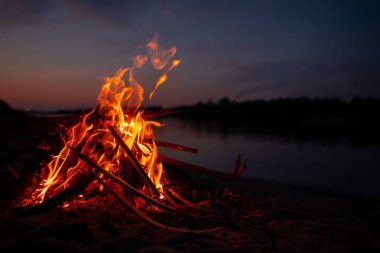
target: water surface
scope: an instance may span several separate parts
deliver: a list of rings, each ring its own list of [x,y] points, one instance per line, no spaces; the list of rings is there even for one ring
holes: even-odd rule
[[[379,176],[380,152],[380,146],[356,146],[344,140],[331,143],[317,140],[311,141],[299,141],[295,139],[283,138],[281,136],[259,135],[249,131],[229,130],[221,129],[217,126],[207,126],[190,121],[175,119],[169,119],[159,120],[166,125],[155,130],[157,139],[189,146],[199,149],[199,154],[186,153],[159,147],[160,153],[185,161],[208,168],[225,172],[233,172],[238,153],[243,153],[247,160],[248,169],[243,176],[296,185],[300,185],[319,189],[380,198]]]

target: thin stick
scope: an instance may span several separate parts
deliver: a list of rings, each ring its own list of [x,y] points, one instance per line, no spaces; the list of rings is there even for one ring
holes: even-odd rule
[[[177,208],[180,208],[180,206],[167,194],[163,191],[162,193],[166,201],[167,200],[173,207]]]
[[[140,197],[151,204],[166,210],[173,211],[177,211],[177,210],[160,202],[149,196],[141,192],[135,188],[131,185],[121,179],[120,178],[105,170],[98,165],[93,162],[88,158],[79,152],[75,149],[71,147],[67,147],[77,156],[82,160],[91,166],[95,169],[99,170],[99,171],[107,176],[113,181],[117,183],[125,188],[139,197]]]
[[[198,153],[198,150],[194,148],[181,145],[172,143],[166,142],[155,140],[156,145],[177,150],[192,153]]]
[[[129,203],[126,199],[121,196],[120,196],[114,191],[104,182],[92,171],[91,170],[92,175],[96,178],[98,182],[102,185],[117,199],[121,202],[126,209],[133,212],[147,222],[153,225],[161,228],[170,230],[178,232],[189,233],[195,233],[199,234],[204,233],[208,233],[218,231],[222,229],[223,228],[218,227],[210,229],[200,230],[193,230],[185,228],[176,228],[165,225],[146,215],[138,209]]]
[[[18,173],[17,173],[15,169],[8,165],[8,167],[7,165],[8,170],[13,177],[15,179],[19,179],[20,177]]]
[[[127,155],[131,162],[134,167],[143,179],[153,195],[159,196],[159,193],[150,179],[143,169],[140,164],[132,153],[131,151],[117,132],[112,126],[108,126],[108,128],[113,136],[118,142]]]
[[[190,207],[196,206],[194,205],[196,204],[192,203],[183,197],[175,191],[173,189],[169,188],[167,190],[176,198],[182,202],[183,203],[187,205],[188,206],[192,206]]]
[[[170,193],[171,194],[180,201],[189,207],[196,209],[198,211],[209,212],[211,211],[201,206],[201,203],[193,203],[189,201],[182,196],[174,190],[170,188],[168,188],[168,190]],[[191,215],[193,215],[192,212]]]
[[[229,174],[216,171],[212,170],[202,167],[185,162],[169,157],[162,155],[159,154],[158,157],[159,160],[164,161],[175,166],[195,172],[219,178],[226,180],[232,180],[236,179],[238,175],[234,174]]]

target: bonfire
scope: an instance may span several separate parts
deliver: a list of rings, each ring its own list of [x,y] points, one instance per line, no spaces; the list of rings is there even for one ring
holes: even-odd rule
[[[133,58],[133,66],[121,69],[112,77],[106,78],[98,96],[98,105],[91,111],[81,117],[80,121],[68,128],[60,134],[63,144],[58,153],[54,154],[41,168],[36,180],[28,185],[25,193],[15,206],[26,210],[49,205],[60,205],[64,208],[70,208],[78,199],[87,205],[93,205],[92,197],[106,192],[119,202],[122,206],[155,226],[183,232],[206,232],[211,230],[192,230],[185,228],[178,228],[165,225],[146,214],[150,212],[172,212],[178,215],[194,215],[205,209],[201,203],[196,203],[184,197],[174,179],[169,177],[167,169],[171,166],[226,179],[233,179],[242,173],[246,168],[239,155],[236,165],[235,172],[231,174],[226,174],[200,167],[158,154],[157,145],[175,149],[179,151],[197,153],[196,149],[177,144],[155,140],[153,128],[164,126],[153,119],[154,114],[145,112],[142,108],[142,104],[144,97],[144,90],[135,76],[135,72],[149,62],[161,74],[148,97],[150,101],[159,87],[167,81],[169,73],[180,64],[180,60],[174,58],[177,50],[175,47],[165,50],[161,49],[156,36],[146,46],[148,55],[138,55]]]

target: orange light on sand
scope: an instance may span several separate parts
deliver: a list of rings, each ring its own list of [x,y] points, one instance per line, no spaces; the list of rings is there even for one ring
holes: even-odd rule
[[[134,71],[141,68],[149,59],[154,68],[163,72],[149,96],[150,100],[157,89],[167,80],[169,71],[179,65],[180,60],[172,60],[176,52],[176,47],[165,50],[161,49],[156,36],[147,44],[148,56],[140,55],[133,58],[133,66],[121,69],[112,77],[105,78],[105,81],[98,95],[98,106],[90,112],[83,116],[82,120],[67,130],[67,134],[63,139],[64,145],[58,154],[53,157],[42,169],[40,177],[41,181],[29,196],[21,202],[20,206],[33,206],[41,203],[57,194],[82,178],[83,174],[88,173],[84,168],[89,166],[79,159],[73,159],[70,147],[74,147],[101,167],[115,175],[120,175],[128,173],[124,170],[134,170],[122,163],[125,155],[115,139],[108,129],[110,125],[116,130],[155,186],[159,193],[162,193],[165,182],[162,163],[157,160],[158,155],[154,138],[153,127],[158,127],[162,125],[155,121],[144,120],[144,112],[141,108],[145,91],[134,75]],[[102,190],[102,185],[98,184],[94,187],[95,183],[88,186],[93,190]],[[144,186],[141,191],[149,191]],[[80,198],[85,197],[80,193]]]

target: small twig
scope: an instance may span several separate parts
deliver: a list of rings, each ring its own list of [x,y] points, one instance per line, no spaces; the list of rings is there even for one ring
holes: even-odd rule
[[[171,164],[180,168],[186,169],[194,172],[203,174],[214,177],[220,178],[226,180],[232,180],[236,179],[239,175],[235,174],[229,174],[216,171],[212,170],[202,167],[185,162],[169,157],[162,155],[158,155],[158,159],[166,162],[169,164]]]
[[[163,191],[162,194],[164,196],[165,200],[167,200],[172,206],[176,208],[180,208],[180,205],[175,202],[169,195],[164,192],[166,191]]]
[[[14,179],[18,179],[21,177],[19,175],[14,168],[12,168],[9,164],[7,167],[10,173],[13,177]]]
[[[159,196],[159,192],[158,191],[155,187],[153,183],[143,169],[140,164],[132,153],[131,151],[117,132],[112,126],[108,126],[108,128],[113,136],[115,138],[127,155],[131,162],[134,167],[143,179],[153,195]]]
[[[189,207],[190,207],[198,211],[209,212],[211,211],[207,209],[203,207],[202,208],[202,203],[193,203],[188,200],[182,196],[174,190],[170,188],[168,188],[168,190],[170,193],[172,195],[177,199]],[[193,213],[190,213],[190,215],[193,215]]]
[[[82,160],[91,166],[95,169],[99,170],[102,173],[109,177],[111,180],[125,188],[139,197],[140,197],[151,204],[166,210],[173,211],[177,211],[177,210],[160,202],[149,196],[141,192],[135,188],[131,185],[106,170],[105,170],[85,156],[72,147],[67,147],[77,156]]]
[[[238,176],[242,174],[245,170],[246,172],[247,166],[247,161],[245,158],[243,162],[242,163],[243,155],[239,153],[235,163],[235,168],[234,175]]]
[[[194,148],[181,145],[172,143],[166,142],[155,140],[156,145],[164,147],[181,151],[192,153],[198,153],[198,150]]]
[[[189,206],[193,207],[194,206],[196,205],[192,203],[183,197],[175,191],[173,189],[169,188],[167,190],[176,198],[186,205]]]

